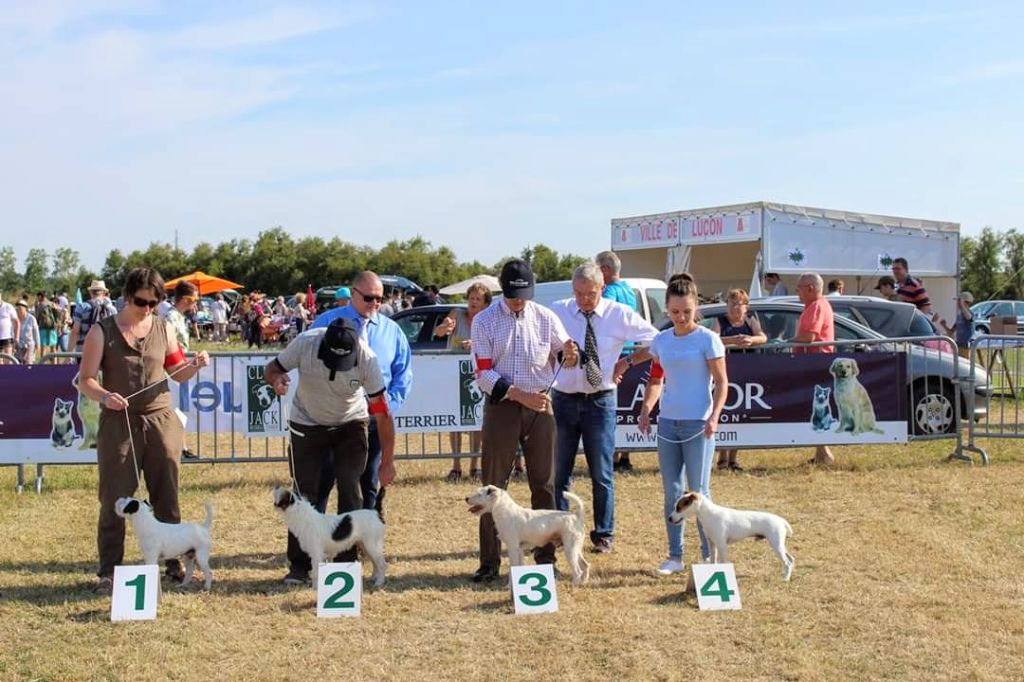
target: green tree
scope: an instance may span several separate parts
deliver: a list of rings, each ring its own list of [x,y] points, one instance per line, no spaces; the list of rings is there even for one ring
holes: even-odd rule
[[[75,250],[67,247],[58,247],[52,257],[52,266],[49,284],[50,288],[56,290],[68,290],[74,286],[76,273],[81,266],[79,253]]]
[[[297,261],[296,244],[289,234],[279,226],[260,233],[253,247],[250,279],[245,282],[248,287],[273,294],[283,294],[290,291],[294,292],[303,278],[303,274],[296,270]]]
[[[222,276],[223,266],[217,258],[216,253],[213,246],[206,242],[202,242],[196,245],[188,259],[188,264],[187,269],[189,272],[196,271],[202,271],[213,276]]]
[[[102,278],[111,291],[120,291],[123,287],[125,282],[128,269],[127,264],[127,260],[120,250],[115,249],[109,252],[102,269]]]
[[[556,281],[570,279],[575,268],[587,260],[583,257],[571,254],[559,255],[556,251],[542,244],[525,247],[519,257],[531,264],[537,282]],[[503,263],[509,259],[503,259]]]
[[[20,287],[21,281],[21,277],[16,269],[17,261],[13,247],[8,246],[0,247],[0,291],[7,293],[9,295],[13,294]]]
[[[1002,289],[1001,244],[1002,236],[990,227],[985,227],[977,239],[967,243],[966,248],[961,248],[961,285],[972,292],[979,301],[995,296]]]
[[[188,272],[188,260],[186,254],[180,249],[176,249],[171,245],[167,243],[152,242],[145,251],[133,251],[126,257],[125,262],[126,271],[139,267],[147,267],[155,269],[167,280],[175,278]]]
[[[48,276],[48,262],[49,258],[45,249],[39,248],[31,248],[28,253],[25,260],[25,271],[23,276],[22,287],[27,293],[32,294],[44,288],[47,282]]]
[[[999,236],[1004,245],[1004,253],[1007,267],[1004,279],[1005,296],[1014,299],[1021,299],[1024,294],[1024,234],[1016,230],[1011,230],[1004,236]]]

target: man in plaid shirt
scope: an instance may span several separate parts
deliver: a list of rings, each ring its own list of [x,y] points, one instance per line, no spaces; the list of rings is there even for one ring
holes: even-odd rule
[[[555,423],[548,391],[554,377],[557,362],[572,368],[578,361],[577,348],[557,316],[551,311],[533,302],[534,277],[530,263],[515,258],[504,265],[500,276],[503,298],[477,315],[473,322],[471,336],[479,387],[489,396],[484,406],[482,461],[482,482],[503,488],[507,486],[517,449],[521,447],[525,456],[532,507],[536,509],[555,509],[554,488],[554,465]],[[480,518],[480,567],[472,577],[473,582],[488,582],[497,578],[500,564],[500,543],[490,513]],[[554,544],[549,544],[535,550],[536,563],[555,563]]]

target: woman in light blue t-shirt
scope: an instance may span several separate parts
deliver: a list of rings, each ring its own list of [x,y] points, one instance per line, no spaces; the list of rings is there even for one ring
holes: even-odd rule
[[[661,401],[658,423],[658,454],[664,492],[664,512],[670,557],[657,568],[661,575],[683,572],[683,524],[673,524],[667,520],[678,498],[687,490],[697,490],[709,497],[709,482],[714,449],[714,437],[725,401],[728,384],[724,345],[717,334],[697,324],[698,291],[695,283],[686,276],[676,276],[670,280],[666,295],[666,310],[674,327],[659,334],[649,347],[654,362],[639,421],[641,432],[650,433],[650,411]],[[702,559],[709,556],[708,543],[698,523]]]

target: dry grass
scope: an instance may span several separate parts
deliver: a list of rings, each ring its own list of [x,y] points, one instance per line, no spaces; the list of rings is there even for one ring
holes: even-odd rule
[[[474,586],[465,579],[476,567],[476,523],[461,500],[471,486],[440,483],[446,462],[404,463],[402,483],[389,494],[389,584],[365,595],[362,619],[316,620],[313,591],[282,588],[284,529],[270,507],[269,486],[288,477],[285,464],[191,465],[182,472],[182,509],[187,519],[200,519],[203,499],[212,498],[216,507],[213,593],[166,591],[156,623],[109,623],[109,600],[89,594],[95,558],[95,468],[49,466],[46,493],[13,495],[14,471],[0,470],[0,525],[5,541],[0,549],[0,678],[5,679],[558,679],[945,680],[1024,679],[1024,563],[1024,461],[1012,443],[992,445],[993,465],[985,468],[939,463],[948,445],[840,450],[840,468],[823,472],[800,465],[808,451],[741,452],[741,461],[754,473],[716,475],[711,485],[718,501],[734,506],[775,510],[788,518],[796,531],[790,547],[798,562],[792,583],[780,583],[778,564],[764,543],[747,542],[733,549],[744,605],[742,612],[700,613],[682,578],[660,579],[651,573],[664,554],[660,483],[652,456],[640,455],[640,471],[619,478],[618,536],[613,554],[592,557],[592,582],[577,590],[559,581],[559,614],[516,618],[503,586]],[[695,533],[687,528],[687,562],[695,553]],[[513,496],[527,500],[526,484],[513,484]],[[589,502],[589,482],[583,477],[575,486]],[[129,562],[140,558],[129,533]]]

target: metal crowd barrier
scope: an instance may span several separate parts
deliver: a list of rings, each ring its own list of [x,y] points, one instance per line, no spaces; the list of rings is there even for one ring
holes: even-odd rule
[[[239,412],[231,411],[228,428],[222,428],[214,413],[210,416],[200,412],[198,419],[190,419],[186,428],[185,445],[181,462],[188,463],[287,462],[289,442],[287,437],[248,438],[242,435],[244,425],[238,422],[245,417]],[[408,460],[445,459],[454,456],[450,433],[398,433],[396,445],[396,460]],[[277,352],[225,352],[209,352],[211,359],[212,382],[216,388],[229,382],[233,385],[244,384],[244,377],[236,376],[241,365],[231,362],[229,373],[222,372],[215,358],[263,358],[268,362],[276,356]],[[78,362],[81,354],[73,352],[55,352],[42,357],[42,363]],[[471,452],[469,437],[460,437],[460,442],[465,448],[458,457],[480,456],[480,452]],[[35,486],[37,492],[41,492],[44,476],[43,464],[37,464]],[[18,465],[17,491],[21,492],[25,486],[24,465]],[[202,426],[209,423],[205,419],[212,419],[212,431],[202,432]],[[422,354],[454,353],[458,351],[431,350]]]
[[[1024,354],[1024,337],[1008,335],[980,335],[972,340],[970,347],[970,360],[972,371],[977,368],[989,376],[990,390],[984,393],[977,393],[974,397],[985,415],[984,419],[971,422],[968,427],[968,439],[964,449],[978,454],[986,464],[989,458],[987,452],[976,443],[978,438],[992,438],[999,439],[1024,438],[1024,425],[1022,421],[1021,400],[1024,396],[1024,368],[1020,362]]]
[[[894,388],[906,391],[909,413],[909,439],[913,441],[951,439],[956,443],[948,459],[974,463],[968,452],[979,453],[982,463],[988,464],[988,454],[974,443],[977,437],[1024,438],[1024,426],[1021,422],[1018,391],[1024,391],[1021,379],[1024,369],[1017,362],[1018,350],[1024,342],[1017,337],[981,336],[973,342],[969,359],[958,357],[955,343],[951,338],[918,336],[894,339],[840,340],[811,344],[769,343],[754,349],[761,354],[792,353],[793,349],[811,346],[835,346],[837,351],[902,353],[906,359],[907,386]],[[182,462],[189,463],[287,462],[289,440],[283,437],[249,438],[242,436],[241,412],[231,411],[228,428],[221,428],[214,414],[205,417],[214,419],[212,431],[203,433],[204,413],[189,422]],[[468,450],[454,453],[450,434],[445,432],[400,433],[396,449],[396,460],[421,460],[479,456],[480,452],[471,452],[469,437],[459,437]],[[232,376],[223,376],[217,362],[211,362],[214,386],[222,387],[228,380],[233,384],[245,378],[234,376],[236,363],[230,363]],[[255,352],[210,352],[211,359],[221,357],[273,358],[277,353]],[[49,353],[41,359],[43,363],[76,362],[80,353]],[[1004,396],[994,390],[1011,390],[1012,404],[993,400]],[[37,465],[36,491],[42,489],[43,465]],[[18,465],[18,490],[24,489],[24,465]],[[968,426],[968,443],[964,443],[961,423],[966,419]],[[651,445],[638,445],[624,450],[649,451]],[[426,351],[421,354],[458,353],[454,351]],[[746,449],[767,449],[780,446],[750,446]],[[1013,421],[1008,423],[1006,414],[1012,411]],[[985,368],[995,375],[991,382]],[[983,351],[989,351],[988,357],[979,357]]]

